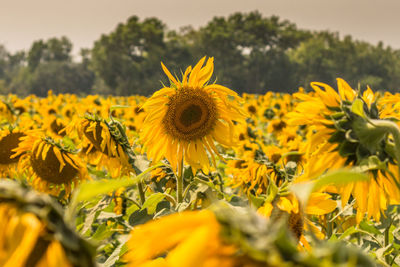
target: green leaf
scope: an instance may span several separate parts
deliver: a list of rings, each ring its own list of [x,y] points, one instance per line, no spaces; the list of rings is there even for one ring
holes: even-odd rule
[[[128,241],[129,237],[129,235],[123,235],[125,236],[121,236],[119,239],[120,244],[117,246],[109,257],[102,265],[104,267],[108,267],[115,266],[115,264],[119,259],[127,250],[126,242]]]
[[[117,109],[130,108],[130,106],[122,105],[114,105],[110,107],[110,112]]]
[[[337,239],[341,240],[347,237],[348,236],[352,235],[352,234],[360,232],[353,226],[345,230],[345,232]]]
[[[362,221],[361,222],[359,226],[360,228],[361,229],[369,233],[377,235],[381,235],[382,233],[374,226],[370,224],[364,220]]]
[[[261,207],[265,201],[265,197],[260,197],[252,195],[254,194],[249,194],[249,198],[252,204],[257,208]]]
[[[355,170],[339,170],[337,171],[333,171],[318,177],[309,182],[298,183],[294,184],[289,189],[296,194],[296,195],[302,203],[307,203],[309,197],[312,192],[316,191],[325,186],[333,184],[336,185],[344,185],[353,182],[370,180],[366,174],[354,171]]]
[[[106,194],[110,192],[114,191],[122,187],[126,187],[131,186],[135,184],[140,181],[140,177],[138,176],[134,178],[128,177],[119,179],[109,180],[104,179],[96,181],[88,182],[83,184],[78,188],[78,192],[76,198],[78,202],[82,201],[86,201],[101,194]]]
[[[152,219],[153,219],[153,216],[148,214],[147,213],[145,210],[137,210],[131,214],[128,221],[129,223],[129,225],[134,226],[138,225],[143,224]]]
[[[366,174],[349,170],[337,170],[339,171],[330,172],[324,175],[317,179],[314,185],[313,190],[314,191],[316,191],[323,187],[331,184],[338,185],[344,185],[353,182],[365,181],[369,180],[369,178]]]
[[[356,99],[353,103],[351,107],[351,111],[356,114],[363,118],[366,118],[363,107],[364,105],[363,101],[360,99]]]
[[[166,196],[162,193],[155,193],[151,195],[148,197],[143,205],[141,210],[143,210],[147,208],[147,212],[149,215],[154,213],[156,210],[157,206]]]
[[[103,240],[107,238],[112,235],[113,231],[109,231],[111,230],[107,229],[107,225],[108,224],[104,223],[97,228],[96,232],[92,235],[91,239],[98,240]]]
[[[75,192],[74,201],[78,202],[82,201],[86,201],[91,199],[101,194],[106,194],[110,192],[114,191],[122,187],[127,187],[132,186],[136,184],[144,178],[145,174],[158,167],[163,166],[160,164],[151,167],[147,169],[139,175],[135,177],[127,177],[125,178],[108,180],[104,179],[96,181],[93,181],[81,184],[79,188]]]

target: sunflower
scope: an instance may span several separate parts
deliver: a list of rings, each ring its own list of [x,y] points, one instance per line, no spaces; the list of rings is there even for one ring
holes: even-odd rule
[[[8,122],[6,123],[11,123],[15,121],[15,111],[11,103],[8,102],[0,99],[0,121],[1,123]]]
[[[175,171],[178,165],[180,170],[183,158],[194,170],[199,169],[209,170],[210,165],[207,151],[215,162],[214,153],[220,155],[215,146],[214,141],[228,147],[235,146],[234,133],[234,124],[241,122],[246,114],[240,105],[241,99],[235,92],[223,86],[216,84],[208,84],[213,72],[213,58],[209,58],[203,68],[206,57],[204,57],[192,68],[188,67],[184,73],[181,81],[175,78],[161,62],[162,67],[171,82],[171,86],[163,88],[152,95],[142,107],[148,112],[141,133],[141,139],[143,143],[143,149],[147,149],[147,154],[155,163],[164,157],[168,160]]]
[[[343,79],[337,79],[338,87],[338,93],[327,84],[315,82],[311,83],[314,93],[300,93],[294,94],[301,102],[296,106],[295,110],[287,115],[289,117],[288,124],[293,125],[307,125],[307,132],[306,137],[308,141],[303,150],[306,160],[305,171],[298,180],[308,180],[319,176],[329,169],[333,170],[345,167],[358,166],[363,166],[367,173],[371,177],[370,181],[351,183],[345,186],[331,187],[327,189],[331,192],[340,194],[342,198],[342,206],[346,205],[352,195],[356,201],[355,207],[357,211],[357,222],[361,221],[366,214],[368,218],[373,217],[376,221],[380,220],[381,212],[385,210],[389,204],[400,204],[400,193],[390,173],[396,173],[394,159],[386,149],[387,141],[382,139],[377,147],[372,147],[361,140],[362,133],[356,128],[357,122],[361,117],[354,113],[355,107],[355,102],[361,103],[362,111],[369,119],[380,120],[379,104],[377,96],[369,87],[362,95],[353,90]],[[370,168],[364,163],[373,161],[382,162],[381,167],[386,166],[381,170],[377,168]],[[384,117],[389,117],[387,111]]]
[[[247,210],[239,211],[221,205],[213,208],[216,210],[187,211],[170,215],[134,228],[127,243],[128,251],[124,256],[124,260],[131,266],[145,267],[149,266],[166,267],[183,267],[198,266],[213,267],[222,266],[226,267],[245,266],[250,267],[273,266],[280,266],[284,264],[279,252],[272,242],[273,238],[267,238],[266,236],[275,232],[267,232],[268,226],[266,220]]]
[[[65,129],[66,134],[74,139],[74,131],[76,130],[77,134],[80,139],[84,138],[85,139],[81,144],[82,150],[89,158],[89,163],[94,165],[99,169],[105,166],[110,173],[111,177],[118,177],[122,174],[127,174],[132,171],[127,154],[125,153],[124,146],[129,145],[122,143],[117,138],[110,129],[110,125],[103,119],[95,115],[89,115],[89,114],[82,118],[77,118],[70,123]]]
[[[293,193],[282,196],[276,196],[272,202],[267,201],[256,210],[259,214],[268,218],[276,219],[280,219],[280,217],[286,215],[287,217],[287,224],[292,233],[303,247],[309,249],[310,246],[305,236],[306,231],[311,231],[318,237],[322,239],[325,235],[314,224],[309,218],[309,216],[320,216],[328,214],[334,211],[337,207],[336,201],[332,200],[329,194],[321,192],[312,192],[306,206],[302,211],[299,201]],[[319,220],[318,224],[323,224],[322,220]]]
[[[22,170],[26,170],[31,179],[32,186],[39,191],[47,192],[53,195],[58,196],[63,188],[65,191],[65,197],[68,197],[72,188],[77,186],[78,183],[89,178],[86,167],[73,151],[67,147],[49,137],[43,136],[39,131],[29,131],[25,136],[20,138],[21,141],[17,148],[13,149],[14,153],[12,159],[21,156],[18,167]]]
[[[7,128],[0,130],[0,176],[4,178],[7,177],[11,178],[15,177],[18,173],[16,169],[18,162],[20,156],[16,157],[10,157],[14,154],[13,149],[17,148],[20,142],[20,138],[27,135],[21,130],[17,128],[12,129],[14,128],[10,127],[12,128]]]
[[[88,267],[94,266],[90,244],[83,240],[72,230],[68,227],[63,218],[62,213],[62,209],[46,195],[39,195],[13,182],[2,180],[0,186],[0,265],[7,267],[13,266],[18,267],[26,266],[51,267],[83,266]]]
[[[232,263],[229,266],[233,265],[232,259],[227,258],[233,256],[234,252],[234,248],[223,244],[219,238],[220,226],[213,213],[209,211],[203,211],[199,212],[185,212],[181,214],[174,214],[156,221],[152,221],[140,227],[136,227],[131,233],[131,237],[127,244],[129,251],[125,256],[128,266],[146,266],[154,259],[165,253],[168,253],[164,259],[157,259],[154,261],[162,261],[165,263],[157,266],[206,266],[213,262],[218,262],[223,263],[227,261]],[[159,241],[162,236],[162,242]]]

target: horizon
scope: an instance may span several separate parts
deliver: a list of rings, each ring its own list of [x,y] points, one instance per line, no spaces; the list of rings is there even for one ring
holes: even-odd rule
[[[82,48],[92,48],[95,41],[99,39],[102,34],[107,34],[113,31],[119,23],[125,23],[130,16],[137,15],[141,21],[149,17],[155,17],[161,20],[169,30],[178,30],[182,27],[189,26],[196,28],[204,26],[216,16],[227,17],[236,12],[246,13],[257,10],[265,17],[277,16],[282,20],[287,20],[295,24],[300,29],[314,31],[327,30],[331,32],[338,32],[341,38],[347,35],[351,35],[353,39],[368,42],[375,45],[380,42],[395,49],[400,49],[400,36],[396,27],[400,22],[396,13],[400,8],[400,1],[392,0],[384,0],[378,5],[372,0],[347,2],[343,0],[333,2],[323,2],[316,0],[304,0],[299,3],[294,3],[290,0],[272,1],[247,0],[246,3],[223,0],[212,4],[212,0],[206,0],[199,3],[193,3],[189,6],[183,4],[184,0],[171,0],[167,2],[160,2],[153,0],[137,3],[136,1],[122,0],[112,3],[106,0],[97,1],[93,0],[87,0],[83,2],[72,0],[68,4],[57,1],[41,0],[33,2],[4,0],[0,12],[0,43],[11,53],[22,50],[28,51],[34,41],[42,39],[46,40],[53,37],[66,36],[73,44],[73,55],[77,56]],[[20,9],[21,4],[25,6],[24,11]],[[205,12],[197,12],[201,9]],[[156,5],[156,10],[152,7]]]

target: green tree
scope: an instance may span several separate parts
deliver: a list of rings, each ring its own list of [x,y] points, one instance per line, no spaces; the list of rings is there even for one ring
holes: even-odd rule
[[[342,40],[337,33],[324,32],[314,33],[314,38],[309,39],[301,43],[299,47],[289,52],[290,58],[296,67],[297,82],[299,86],[303,86],[309,89],[309,83],[313,81],[322,81],[331,84],[335,84],[335,79],[339,77],[345,79],[354,87],[364,88],[368,85],[377,90],[395,90],[399,85],[399,80],[395,81],[399,74],[399,54],[394,52],[390,47],[385,48],[382,43],[374,46],[366,42],[355,41],[349,36],[345,36]]]
[[[283,88],[287,89],[292,83],[292,71],[291,62],[285,54],[287,50],[298,46],[300,42],[310,37],[310,32],[298,30],[294,24],[287,21],[281,21],[278,17],[274,16],[265,19],[258,11],[247,13],[235,13],[227,18],[221,17],[216,17],[204,27],[200,28],[197,34],[196,41],[193,45],[194,54],[198,56],[205,54],[216,57],[216,75],[219,81],[241,92],[246,92],[261,93],[266,91],[266,86],[279,90],[283,83],[276,77],[283,77],[287,84]],[[191,32],[191,36],[196,35]]]
[[[64,36],[60,38],[52,38],[46,41],[41,40],[35,41],[32,45],[27,55],[25,64],[24,55],[16,53],[15,55],[9,56],[9,65],[10,69],[14,69],[12,78],[9,82],[10,91],[23,95],[31,93],[41,96],[46,96],[48,90],[52,90],[56,93],[90,93],[94,82],[94,73],[88,68],[88,64],[89,59],[84,57],[83,52],[82,62],[78,63],[72,61],[72,44],[70,40]]]
[[[103,80],[106,85],[117,95],[140,94],[148,94],[159,88],[159,80],[161,76],[159,61],[164,57],[166,47],[164,37],[165,25],[159,20],[155,18],[149,18],[141,22],[138,17],[132,15],[125,24],[119,24],[115,30],[108,35],[103,35],[100,39],[95,42],[92,52],[92,60],[91,65],[97,76]]]
[[[37,68],[40,63],[56,61],[61,62],[70,62],[72,57],[71,58],[72,45],[71,41],[67,37],[63,37],[59,38],[52,38],[46,41],[40,40],[34,42],[29,50],[27,59],[29,68],[33,71]]]
[[[46,96],[49,89],[51,89],[55,93],[74,93],[80,95],[90,93],[94,78],[94,74],[81,64],[62,61],[50,61],[52,62],[43,63],[38,66],[32,74],[32,77],[30,83],[30,92],[40,96]]]

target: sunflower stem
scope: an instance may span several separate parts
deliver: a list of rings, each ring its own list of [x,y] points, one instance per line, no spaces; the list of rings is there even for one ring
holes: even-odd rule
[[[183,158],[182,156],[182,160],[178,167],[178,172],[176,177],[177,179],[177,188],[176,186],[177,193],[176,191],[177,197],[177,204],[179,204],[183,202]]]
[[[137,184],[138,186],[139,196],[141,205],[143,205],[145,202],[145,195],[142,182],[140,180]]]
[[[391,223],[387,226],[387,227],[384,232],[384,246],[386,249],[389,245],[389,239]],[[385,259],[386,263],[390,264],[390,254],[386,255],[385,254]]]

